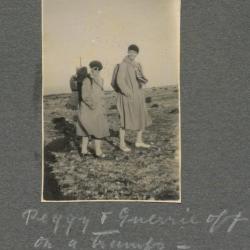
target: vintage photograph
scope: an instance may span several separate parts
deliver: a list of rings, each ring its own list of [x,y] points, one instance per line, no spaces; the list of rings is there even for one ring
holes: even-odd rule
[[[152,202],[181,202],[181,169],[180,84],[180,0],[42,0],[42,67],[43,89],[43,152],[41,201],[129,201]]]

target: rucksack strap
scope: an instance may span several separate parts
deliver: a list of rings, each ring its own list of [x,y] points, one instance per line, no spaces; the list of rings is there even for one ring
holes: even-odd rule
[[[93,80],[89,74],[80,82],[78,82],[78,92],[79,106],[81,103],[82,100],[83,102],[82,95],[82,88],[83,82],[87,77],[90,81],[92,86],[93,82]]]

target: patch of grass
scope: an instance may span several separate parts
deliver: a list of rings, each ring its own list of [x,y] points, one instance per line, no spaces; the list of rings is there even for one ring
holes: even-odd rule
[[[80,157],[79,152],[80,147],[79,140],[75,136],[74,117],[76,112],[66,109],[65,105],[68,99],[67,95],[60,95],[46,96],[44,103],[45,157],[46,166],[45,171],[46,197],[51,200],[66,199],[95,200],[104,199],[121,200],[119,199],[132,200],[176,200],[179,196],[179,167],[177,158],[175,156],[177,148],[178,120],[178,104],[177,95],[172,91],[174,87],[162,88],[146,89],[146,103],[153,122],[152,126],[147,129],[144,134],[144,138],[145,142],[152,143],[151,149],[138,149],[134,147],[136,133],[132,131],[128,131],[126,138],[132,150],[132,153],[125,153],[119,150],[117,146],[119,143],[119,116],[115,104],[115,97],[111,98],[112,92],[107,92],[107,115],[109,122],[111,135],[107,140],[103,142],[103,150],[108,157],[105,159],[98,159],[91,155],[84,158]],[[158,102],[156,103],[150,106],[152,98]]]

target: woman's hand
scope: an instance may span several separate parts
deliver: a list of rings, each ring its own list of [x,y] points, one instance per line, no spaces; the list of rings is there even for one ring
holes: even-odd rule
[[[95,110],[97,105],[95,103],[91,103],[89,106],[91,110]]]
[[[126,91],[127,92],[123,91],[122,94],[127,97],[129,98],[133,96],[132,95],[130,92]]]

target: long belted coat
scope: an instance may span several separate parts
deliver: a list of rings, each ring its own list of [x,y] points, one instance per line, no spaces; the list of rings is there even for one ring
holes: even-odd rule
[[[78,120],[76,126],[76,132],[78,136],[92,136],[99,139],[109,136],[109,128],[106,114],[104,96],[103,83],[103,79],[99,78],[92,77],[92,82],[89,78],[85,78],[82,85],[82,99],[78,113]]]
[[[124,59],[120,65],[117,75],[117,84],[121,91],[117,95],[117,107],[120,115],[120,119],[121,127],[125,129],[136,130],[143,130],[152,123],[151,117],[149,115],[146,108],[145,101],[144,92],[142,84],[137,80],[136,75],[136,71],[138,64],[130,60],[127,55]]]

